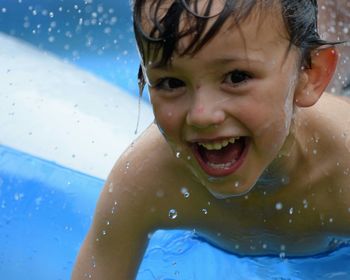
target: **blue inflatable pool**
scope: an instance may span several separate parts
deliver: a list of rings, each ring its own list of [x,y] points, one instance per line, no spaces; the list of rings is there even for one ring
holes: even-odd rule
[[[94,209],[99,193],[103,184],[103,180],[90,176],[4,146],[0,146],[0,238],[1,242],[0,253],[0,271],[1,279],[12,280],[28,279],[45,280],[69,279],[77,253],[91,222]],[[256,258],[240,257],[226,253],[198,239],[192,232],[182,231],[157,231],[151,239],[138,274],[137,280],[170,279],[190,280],[195,279],[207,280],[218,279],[262,279],[294,279],[337,279],[341,280],[350,279],[349,261],[350,257],[350,247],[345,247],[327,255],[315,257],[290,259],[263,257]]]

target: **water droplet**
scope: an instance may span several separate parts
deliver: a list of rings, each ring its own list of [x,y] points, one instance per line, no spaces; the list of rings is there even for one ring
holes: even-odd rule
[[[111,193],[113,192],[113,183],[110,183],[108,188],[108,192]]]
[[[116,210],[116,207],[117,203],[115,200],[114,205],[111,210],[111,213],[114,214]]]
[[[159,190],[156,192],[156,196],[159,198],[163,198],[164,196],[164,191],[163,190]]]
[[[205,208],[203,208],[202,211],[203,214],[207,215],[208,214],[208,210]]]
[[[174,209],[170,209],[168,215],[169,218],[173,220],[177,218],[177,214],[178,215],[176,210]]]
[[[238,181],[236,181],[234,185],[236,189],[237,188],[240,186],[240,182]]]
[[[22,193],[15,193],[14,195],[14,199],[17,201],[21,200],[24,196],[24,194]]]
[[[277,202],[275,206],[276,210],[282,210],[283,206],[284,205],[280,202]]]
[[[190,197],[190,194],[187,188],[186,187],[182,187],[184,188],[181,188],[181,192],[186,199]]]
[[[106,235],[107,231],[106,233],[106,230],[102,230],[102,234],[105,235]]]
[[[267,244],[263,243],[265,244],[262,244],[262,248],[265,249],[267,249]]]
[[[294,211],[293,207],[292,206],[289,210],[289,214],[292,215]]]
[[[333,221],[333,218],[330,218],[329,221],[331,223],[333,223],[334,219]]]
[[[305,209],[308,208],[308,201],[305,199],[304,198],[303,203]]]
[[[180,158],[181,157],[181,153],[180,152],[176,152],[176,158]]]

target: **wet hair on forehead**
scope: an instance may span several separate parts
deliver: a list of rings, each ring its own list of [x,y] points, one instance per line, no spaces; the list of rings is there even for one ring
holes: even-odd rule
[[[171,58],[175,51],[179,56],[195,54],[218,33],[223,25],[230,16],[237,27],[257,9],[259,16],[271,16],[268,11],[280,11],[290,44],[289,49],[294,46],[300,50],[302,66],[311,68],[311,52],[321,46],[335,44],[322,40],[319,35],[317,23],[318,11],[317,0],[133,0],[133,19],[135,36],[143,64],[156,58],[156,65],[161,66],[171,63]],[[189,42],[183,50],[178,47],[179,42],[183,37],[190,38]],[[145,83],[141,67],[139,73],[139,84],[141,92]]]

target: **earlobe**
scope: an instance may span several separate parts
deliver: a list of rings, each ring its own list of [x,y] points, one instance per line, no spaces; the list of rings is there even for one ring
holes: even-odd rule
[[[311,68],[302,70],[299,77],[299,80],[294,99],[295,103],[298,107],[309,107],[315,104],[321,96],[327,87],[331,80],[333,76],[336,69],[338,58],[338,53],[334,47],[328,47],[324,48],[315,50],[312,54],[311,61]]]

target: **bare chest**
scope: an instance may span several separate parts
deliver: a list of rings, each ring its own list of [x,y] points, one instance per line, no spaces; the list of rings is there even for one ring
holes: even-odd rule
[[[197,216],[195,221],[197,234],[215,246],[234,253],[246,255],[266,255],[299,256],[312,255],[333,250],[342,243],[350,240],[350,214],[344,205],[322,205],[308,197],[299,202],[286,200],[269,200],[258,203],[252,202],[233,203],[231,202],[209,205],[202,214]]]

